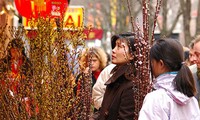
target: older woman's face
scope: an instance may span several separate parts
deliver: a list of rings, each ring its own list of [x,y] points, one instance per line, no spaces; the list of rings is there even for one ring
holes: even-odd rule
[[[92,55],[91,62],[91,67],[92,71],[100,71],[100,62],[96,55]]]
[[[124,64],[130,62],[130,60],[134,59],[132,58],[134,57],[130,54],[129,49],[127,42],[127,41],[119,39],[117,41],[116,39],[116,44],[112,51],[112,63],[115,64],[119,64],[117,65]]]

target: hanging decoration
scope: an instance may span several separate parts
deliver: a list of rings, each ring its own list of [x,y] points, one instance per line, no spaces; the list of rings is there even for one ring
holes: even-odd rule
[[[18,11],[21,16],[28,18],[32,18],[45,17],[49,17],[53,18],[62,17],[64,13],[67,9],[68,4],[68,0],[15,0],[15,4]]]

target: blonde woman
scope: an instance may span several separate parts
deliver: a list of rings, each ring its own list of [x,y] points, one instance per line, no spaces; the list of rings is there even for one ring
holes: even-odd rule
[[[107,56],[105,52],[102,48],[98,47],[91,47],[93,48],[88,48],[83,51],[79,61],[80,65],[81,73],[78,75],[76,80],[77,86],[76,88],[78,92],[80,89],[82,84],[85,84],[83,83],[84,81],[80,79],[85,77],[81,77],[84,75],[89,75],[90,69],[92,74],[92,79],[91,83],[92,83],[91,87],[93,87],[96,82],[97,79],[101,71],[106,67],[107,63]]]

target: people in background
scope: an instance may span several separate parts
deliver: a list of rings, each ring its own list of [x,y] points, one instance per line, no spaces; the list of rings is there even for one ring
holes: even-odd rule
[[[191,72],[187,65],[184,62],[184,54],[182,46],[178,41],[169,38],[162,39],[156,40],[150,51],[150,60],[152,73],[154,78],[153,83],[154,91],[147,94],[144,100],[143,105],[140,111],[139,120],[195,120],[200,119],[200,112],[199,108],[198,103],[195,97],[196,93],[195,81],[194,80]]]
[[[83,50],[81,57],[80,58],[80,62],[79,60],[81,72],[77,77],[76,80],[77,87],[76,88],[78,93],[80,89],[82,84],[83,84],[84,80],[82,79],[84,75],[89,75],[91,71],[91,87],[93,87],[96,82],[97,79],[100,73],[104,68],[105,66],[106,68],[107,62],[107,56],[105,52],[102,48],[98,47],[94,47],[87,49]]]
[[[190,65],[189,54],[190,49],[188,48],[183,46],[184,54],[184,58],[185,64],[189,66]]]
[[[190,62],[194,65],[190,66],[190,68],[193,74],[193,76],[195,80],[195,84],[197,89],[197,93],[196,97],[199,103],[199,107],[200,105],[200,35],[199,35],[191,42],[190,47],[191,45],[190,49],[191,47],[190,52]]]
[[[189,44],[189,50],[190,48],[189,53],[189,61],[190,65],[194,65],[195,63],[195,59],[196,59],[193,48],[194,46],[194,40],[190,42],[192,43]]]

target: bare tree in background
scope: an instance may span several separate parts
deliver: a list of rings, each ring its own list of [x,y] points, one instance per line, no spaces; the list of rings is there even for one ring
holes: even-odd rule
[[[93,24],[94,26],[92,27],[99,27],[97,23],[100,22],[101,24],[101,26],[100,27],[104,30],[105,34],[107,31],[110,31],[115,34],[116,33],[118,33],[126,31],[130,31],[131,27],[130,26],[129,16],[127,6],[126,1],[122,0],[109,0],[111,1],[105,0],[88,0],[84,2],[76,0],[72,1],[71,0],[72,5],[83,5],[88,7],[85,7],[85,14],[86,16],[90,14],[91,15],[93,15],[94,19]],[[133,12],[132,13],[134,17],[141,11],[141,4],[138,4],[138,0],[132,0],[131,3],[131,8]],[[91,24],[91,21],[86,17],[85,16],[85,20],[88,24],[89,21]],[[97,3],[100,7],[100,12],[98,12],[98,8],[96,8]]]
[[[182,16],[182,22],[183,30],[180,30],[184,32],[185,43],[186,47],[191,42],[192,38],[199,34],[200,34],[200,3],[198,0],[198,6],[196,21],[196,29],[194,36],[191,35],[191,27],[194,27],[190,25],[191,21],[191,12],[192,5],[191,0],[170,0],[163,0],[162,3],[161,11],[160,13],[161,21],[158,21],[158,27],[160,32],[160,36],[163,37],[163,36],[168,37],[170,37],[173,33],[177,24],[177,23],[181,22],[179,20]],[[170,13],[171,12],[173,13]],[[170,14],[172,15],[169,15]]]
[[[199,35],[200,33],[200,1],[198,1],[198,8],[197,12],[196,25],[196,35]]]
[[[116,26],[115,30],[116,28],[115,32],[117,33],[121,33],[127,31],[131,31],[130,18],[130,14],[128,12],[127,5],[126,1],[118,0],[117,0],[117,4],[116,19]],[[131,0],[130,2],[132,14],[131,16],[135,19],[136,19],[136,17],[142,9],[141,4],[138,4],[140,3],[136,0]]]
[[[191,10],[191,0],[178,0],[180,1],[181,9],[183,13],[183,26],[185,41],[185,42],[187,46],[190,42],[192,38],[191,35],[190,31],[190,27],[191,15],[190,16]]]
[[[181,16],[182,13],[180,9],[180,6],[174,1],[176,3],[172,3],[176,5],[176,9],[178,7],[177,11],[174,12],[173,10],[173,14],[174,18],[170,17],[170,18],[168,17],[169,11],[171,8],[172,10],[172,6],[168,3],[170,3],[170,1],[164,0],[162,2],[161,12],[162,16],[161,14],[162,18],[162,23],[159,23],[158,21],[158,25],[160,32],[160,36],[163,37],[163,36],[170,37],[172,35],[174,28],[175,30],[175,26],[176,26],[180,16]],[[170,19],[170,23],[169,21]]]
[[[192,27],[194,26],[191,26],[190,21],[191,23],[191,11],[192,5],[191,0],[178,0],[180,1],[181,9],[183,13],[183,27],[185,40],[185,44],[188,45],[189,45],[189,44],[193,38],[194,37],[199,34],[200,34],[200,1],[195,1],[196,4],[196,2],[198,3],[197,8],[196,24],[195,29],[196,30],[194,36],[191,35],[191,27]]]
[[[178,29],[184,32],[185,43],[186,47],[189,44],[193,37],[199,34],[200,34],[200,4],[199,0],[194,0],[193,2],[197,3],[198,5],[197,6],[198,10],[197,11],[196,22],[195,31],[196,29],[194,36],[192,36],[191,33],[191,27],[194,27],[190,25],[191,19],[191,12],[192,2],[191,0],[164,0],[161,2],[163,2],[161,7],[160,16],[158,16],[162,19],[157,21],[158,25],[157,24],[158,29],[160,32],[160,36],[163,36],[170,37],[173,33],[178,23],[181,24],[181,25],[183,29]],[[104,31],[105,34],[107,31],[111,31],[113,33],[117,33],[125,31],[130,31],[130,21],[129,14],[127,14],[128,9],[127,11],[126,1],[122,0],[109,0],[111,1],[105,0],[86,0],[84,4],[87,6],[86,4],[90,3],[97,4],[97,3],[101,4],[101,15],[103,16],[98,16],[98,14],[94,14],[97,19],[101,22],[101,27]],[[141,9],[141,0],[130,0],[131,4],[131,8],[134,19],[136,19],[140,17]],[[155,9],[154,4],[155,1],[151,1],[150,11],[149,24],[151,26],[153,22],[153,20],[152,22],[154,15],[150,12]],[[116,7],[115,16],[111,16],[111,13]],[[114,24],[112,20],[115,17],[116,18],[116,22],[115,26],[112,25]],[[85,10],[87,14],[87,12],[90,8],[85,7],[87,8]],[[74,4],[76,2],[78,5],[78,1],[74,0]],[[95,13],[96,8],[93,8]],[[70,2],[73,3],[73,1]],[[80,3],[80,4],[84,3],[81,1],[83,3]],[[86,20],[87,22],[87,17]]]

